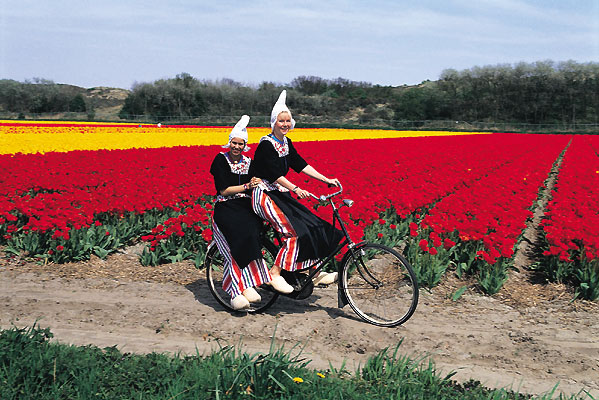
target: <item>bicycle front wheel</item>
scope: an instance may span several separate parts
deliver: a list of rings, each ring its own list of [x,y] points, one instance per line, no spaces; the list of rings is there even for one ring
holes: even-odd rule
[[[228,293],[223,290],[224,264],[223,257],[220,253],[216,245],[212,245],[207,252],[205,263],[208,287],[213,296],[223,307],[229,311],[235,311],[230,303],[230,297]],[[255,288],[261,297],[261,301],[251,304],[249,309],[240,310],[243,312],[256,313],[262,312],[272,305],[278,297],[278,293],[266,285]],[[274,262],[274,253],[272,249],[268,249],[265,245],[262,252],[267,265],[272,265]]]
[[[359,317],[368,322],[377,326],[392,327],[402,324],[410,318],[416,309],[418,302],[418,286],[416,276],[407,260],[395,250],[382,245],[370,243],[363,243],[349,250],[342,268],[341,286],[350,306]]]

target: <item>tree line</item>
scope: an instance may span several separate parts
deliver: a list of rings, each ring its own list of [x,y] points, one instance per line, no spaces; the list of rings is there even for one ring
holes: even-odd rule
[[[537,123],[597,123],[599,119],[599,63],[579,63],[572,61],[556,63],[548,60],[534,63],[520,63],[513,66],[507,64],[488,67],[477,67],[462,71],[450,69],[443,71],[439,79],[432,87],[432,92],[425,95],[424,103],[431,102],[436,110],[432,114],[438,116],[442,114],[452,118],[470,121],[491,121]],[[434,96],[435,90],[441,95]]]
[[[393,95],[393,87],[374,85],[364,82],[356,82],[341,78],[328,80],[312,76],[303,76],[296,78],[289,84],[282,85],[266,81],[255,87],[245,86],[240,83],[230,79],[215,81],[201,81],[186,73],[182,73],[171,79],[163,79],[150,83],[135,84],[120,113],[121,118],[136,118],[141,115],[155,118],[166,117],[186,117],[206,115],[239,115],[244,114],[269,115],[273,104],[277,99],[282,89],[288,89],[288,103],[294,113],[308,115],[333,117],[350,113],[356,109],[373,107],[377,104],[385,104]],[[391,113],[383,116],[392,117]]]
[[[288,89],[288,105],[295,114],[342,122],[349,119],[400,121],[439,120],[482,121],[538,124],[573,123],[599,123],[599,63],[538,61],[533,63],[502,64],[461,70],[445,69],[437,81],[426,81],[414,86],[385,86],[342,79],[326,79],[314,76],[299,76],[287,84],[264,82],[255,86],[245,85],[230,79],[214,81],[201,80],[186,73],[148,83],[136,83],[125,100],[119,115],[123,119],[189,119],[200,116],[268,115],[281,90]],[[17,112],[85,111],[86,103],[67,85],[59,85],[43,80],[21,83],[9,80],[0,80],[0,109]]]
[[[27,113],[80,112],[92,111],[93,106],[87,104],[82,93],[84,89],[69,85],[63,85],[57,84],[50,80],[35,78],[31,81],[19,82],[12,80],[4,79],[0,80],[0,109],[6,111],[24,114]]]
[[[460,71],[453,69],[444,70],[437,81],[427,81],[415,86],[384,86],[341,79],[329,80],[314,76],[300,76],[284,86],[265,82],[254,88],[229,80],[214,82],[202,81],[184,73],[173,78],[135,85],[121,112],[122,119],[140,115],[155,117],[170,116],[184,117],[202,115],[240,115],[244,113],[267,116],[282,88],[288,89],[288,104],[295,114],[325,117],[331,120],[343,120],[353,118],[395,120],[452,120],[542,124],[547,123],[599,123],[599,63],[589,63],[541,61],[533,63],[502,64],[493,66],[476,67]]]

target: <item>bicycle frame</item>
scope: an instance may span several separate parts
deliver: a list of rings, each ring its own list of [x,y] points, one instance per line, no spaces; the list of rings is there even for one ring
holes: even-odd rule
[[[354,202],[350,200],[344,200],[344,204],[338,208],[332,199],[332,198],[342,193],[343,189],[340,184],[340,189],[338,192],[325,196],[318,197],[310,193],[310,196],[322,203],[327,202],[331,205],[333,214],[333,225],[334,227],[337,220],[345,237],[332,252],[324,258],[318,261],[305,269],[311,270],[300,287],[296,290],[301,291],[305,289],[316,275],[323,269],[323,267],[333,260],[336,255],[348,244],[348,251],[344,256],[340,264],[338,265],[344,265],[347,258],[350,256],[356,259],[353,250],[363,242],[354,243],[350,236],[345,224],[340,215],[339,209],[344,206],[351,206]],[[338,305],[340,308],[349,303],[348,302],[339,285],[338,290]],[[342,271],[338,270],[339,275],[340,277]],[[318,267],[313,267],[318,264]]]

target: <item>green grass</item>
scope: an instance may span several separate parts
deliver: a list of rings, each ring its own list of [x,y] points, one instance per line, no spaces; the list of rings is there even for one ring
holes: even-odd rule
[[[400,355],[399,348],[384,350],[371,358],[353,374],[344,369],[320,371],[307,368],[310,361],[271,345],[270,353],[249,355],[234,347],[226,346],[206,357],[198,355],[186,356],[151,353],[146,355],[123,353],[114,347],[100,348],[89,346],[78,347],[50,342],[51,331],[34,326],[30,328],[14,328],[0,331],[0,399],[268,399],[480,399],[501,399],[556,398],[554,393],[536,397],[501,389],[495,390],[487,389],[475,380],[460,385],[451,380],[453,373],[443,377],[438,375],[431,361],[416,360]]]

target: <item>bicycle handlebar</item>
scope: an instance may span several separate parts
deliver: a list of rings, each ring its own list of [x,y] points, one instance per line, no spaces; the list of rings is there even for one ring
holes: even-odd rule
[[[343,192],[343,188],[340,182],[339,185],[339,191],[336,192],[328,195],[325,195],[317,196],[311,193],[309,193],[311,197],[321,202],[324,202],[333,197],[342,193]]]

